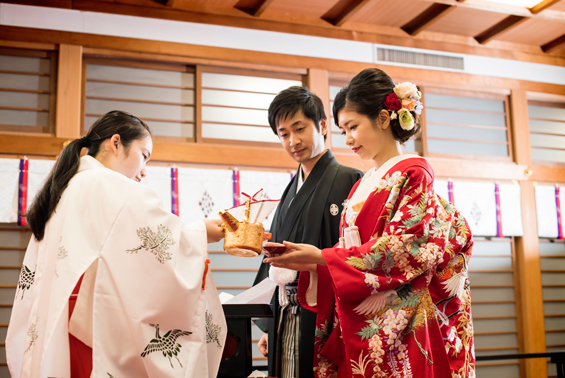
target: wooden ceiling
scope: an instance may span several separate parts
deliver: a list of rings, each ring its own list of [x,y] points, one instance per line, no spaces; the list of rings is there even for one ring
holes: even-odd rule
[[[393,0],[24,0],[5,2],[33,5],[37,5],[169,19],[315,35],[413,47],[482,54],[490,50],[486,55],[492,55],[494,51],[519,52],[539,57],[524,60],[544,62],[542,56],[565,58],[565,0],[543,0],[531,9],[484,0],[413,0],[409,1]],[[467,48],[454,48],[454,46],[466,46]]]

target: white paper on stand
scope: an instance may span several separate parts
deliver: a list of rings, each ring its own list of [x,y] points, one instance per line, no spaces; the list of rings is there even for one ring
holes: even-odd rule
[[[263,377],[267,377],[267,375],[260,371],[256,370],[252,372],[248,377],[249,378]]]
[[[234,298],[234,295],[228,294],[230,293],[223,292],[219,294],[220,302],[223,304],[230,300],[230,299]]]
[[[270,304],[272,297],[277,285],[271,279],[267,277],[262,281],[258,284],[243,292],[231,299],[223,304]]]

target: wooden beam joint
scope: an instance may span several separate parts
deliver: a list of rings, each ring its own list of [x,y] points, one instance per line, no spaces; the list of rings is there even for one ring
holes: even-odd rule
[[[434,3],[424,11],[407,23],[400,28],[412,36],[416,35],[429,26],[436,22],[454,8],[452,5],[438,3]]]
[[[541,47],[542,51],[546,52],[544,53],[549,53],[560,49],[565,48],[565,34],[553,40],[542,46]]]
[[[505,31],[509,30],[529,18],[522,16],[510,15],[501,21],[478,35],[474,37],[480,44],[484,44],[488,42],[498,35]]]
[[[260,17],[271,4],[275,0],[259,0],[257,3],[250,7],[249,2],[244,0],[240,0],[234,7],[252,16],[256,17]]]
[[[348,21],[364,7],[371,0],[342,0],[337,2],[334,6],[323,15],[321,18],[333,25],[339,27]]]
[[[529,9],[532,14],[537,14],[555,4],[560,1],[558,0],[544,0]]]

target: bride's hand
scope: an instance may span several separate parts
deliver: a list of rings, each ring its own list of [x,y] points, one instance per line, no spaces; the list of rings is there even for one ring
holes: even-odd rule
[[[297,244],[285,241],[284,244],[287,248],[287,252],[277,257],[271,257],[264,259],[264,263],[271,263],[272,266],[302,271],[313,271],[317,270],[317,265],[326,265],[322,255],[321,250],[314,246],[306,244]]]

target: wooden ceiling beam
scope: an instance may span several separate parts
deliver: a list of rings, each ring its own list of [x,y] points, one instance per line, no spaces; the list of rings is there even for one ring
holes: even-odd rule
[[[465,1],[449,0],[421,0],[419,1],[430,3],[437,3],[455,6],[457,7],[501,14],[521,16],[547,20],[552,20],[560,22],[565,21],[565,12],[562,11],[544,8],[545,12],[532,13],[531,10],[525,7],[521,6],[482,0]]]
[[[474,37],[474,39],[481,44],[485,44],[503,32],[508,30],[518,25],[527,19],[527,17],[512,15],[510,15],[498,23]]]
[[[451,5],[436,3],[434,3],[424,11],[407,23],[400,28],[405,31],[405,32],[413,36],[424,30],[427,27],[438,21],[441,17],[445,16],[449,12],[455,8]]]
[[[322,18],[335,26],[339,27],[348,21],[364,7],[371,0],[347,0],[345,5],[343,1],[338,1],[334,7],[327,12]],[[330,18],[329,14],[334,13],[337,7],[342,8],[338,15]]]
[[[559,0],[544,0],[542,1],[534,6],[535,7],[529,8],[529,9],[532,14],[537,14],[547,8],[559,2]]]
[[[235,7],[236,8],[255,17],[260,17],[271,4],[274,0],[260,0],[251,8],[242,6],[238,6],[238,4],[242,2],[241,1],[236,4]]]
[[[560,49],[565,48],[565,34],[553,40],[542,46],[541,47],[541,48],[545,53],[549,53]]]

